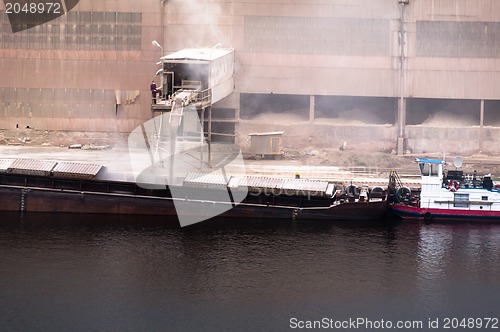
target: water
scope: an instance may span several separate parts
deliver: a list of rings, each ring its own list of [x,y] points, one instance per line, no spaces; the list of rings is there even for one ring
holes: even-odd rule
[[[421,320],[425,331],[429,320],[439,318],[441,326],[445,317],[467,318],[500,317],[500,225],[439,225],[399,224],[393,226],[361,224],[356,225],[303,221],[214,221],[179,230],[175,222],[130,218],[59,215],[27,215],[22,218],[15,214],[0,214],[0,331],[289,331],[292,317],[302,321],[327,318],[339,321],[361,318],[372,320]]]

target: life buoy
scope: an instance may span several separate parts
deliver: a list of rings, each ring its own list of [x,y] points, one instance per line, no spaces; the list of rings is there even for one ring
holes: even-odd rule
[[[457,191],[459,188],[459,183],[457,181],[453,180],[448,183],[448,190],[452,191],[453,192]]]

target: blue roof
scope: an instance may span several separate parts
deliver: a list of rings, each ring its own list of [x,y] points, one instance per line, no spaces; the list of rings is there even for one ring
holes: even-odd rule
[[[434,159],[420,158],[416,158],[416,161],[419,163],[425,163],[440,164],[444,164],[445,162],[444,160],[438,159]]]

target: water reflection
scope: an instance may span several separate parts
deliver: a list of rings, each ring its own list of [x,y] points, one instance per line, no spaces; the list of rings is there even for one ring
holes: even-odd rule
[[[415,281],[420,305],[429,315],[469,314],[474,311],[481,315],[485,315],[485,310],[490,313],[492,308],[498,308],[498,304],[488,307],[485,303],[494,303],[494,296],[498,296],[500,289],[498,279],[500,271],[498,265],[500,244],[499,240],[500,228],[496,226],[468,224],[464,225],[433,225],[420,227],[417,258],[418,274]]]
[[[2,330],[169,330],[203,329],[212,330],[286,330],[291,317],[306,319],[365,317],[373,319],[421,319],[471,310],[482,316],[498,312],[499,307],[496,300],[500,294],[499,268],[497,264],[500,258],[500,227],[464,225],[463,226],[402,224],[392,227],[382,224],[344,224],[324,222],[292,221],[213,220],[201,225],[180,229],[175,220],[46,215],[20,218],[16,215],[2,215],[0,220],[0,299],[0,312],[4,318],[0,324]]]
[[[452,229],[448,227],[438,227],[421,227],[419,233],[418,250],[416,259],[418,269],[416,279],[416,286],[418,291],[419,303],[429,315],[443,307],[443,285],[446,281],[447,266],[450,261],[450,253],[452,241]]]

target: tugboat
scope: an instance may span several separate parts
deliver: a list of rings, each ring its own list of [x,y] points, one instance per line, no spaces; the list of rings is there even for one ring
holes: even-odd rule
[[[390,208],[393,214],[405,220],[411,219],[423,221],[427,223],[450,222],[500,222],[500,191],[495,187],[490,174],[480,178],[474,170],[474,174],[465,175],[463,171],[458,169],[462,166],[462,158],[457,156],[454,160],[455,170],[445,170],[445,160],[417,158],[416,162],[418,163],[421,175],[421,189],[412,191],[409,187],[403,185],[396,172],[391,172],[389,182],[390,198]]]

